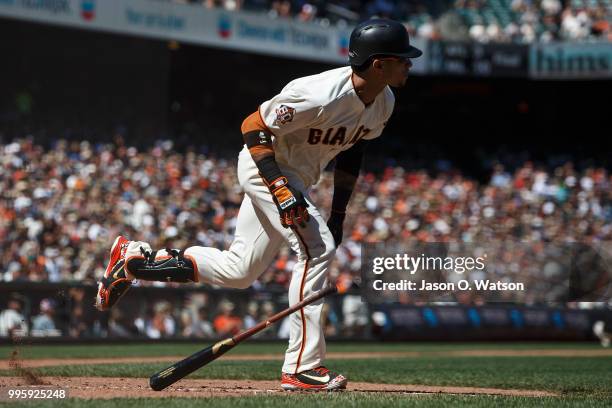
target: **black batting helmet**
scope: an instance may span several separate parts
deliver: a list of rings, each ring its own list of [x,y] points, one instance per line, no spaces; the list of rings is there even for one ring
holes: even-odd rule
[[[402,23],[388,19],[372,19],[361,23],[353,30],[350,37],[349,50],[349,61],[350,65],[357,66],[363,65],[369,58],[380,55],[388,55],[409,58],[416,58],[422,55],[422,51],[409,44],[409,35],[405,27]]]

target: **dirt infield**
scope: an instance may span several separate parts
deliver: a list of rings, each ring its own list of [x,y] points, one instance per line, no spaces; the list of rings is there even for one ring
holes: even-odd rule
[[[76,398],[101,399],[124,397],[152,397],[156,398],[183,397],[195,398],[200,397],[279,395],[284,392],[280,389],[279,381],[185,379],[161,392],[152,391],[148,385],[148,379],[140,378],[74,377],[40,377],[30,368],[75,365],[134,363],[169,363],[181,360],[184,356],[103,358],[23,359],[14,351],[8,360],[0,361],[0,369],[9,369],[14,373],[14,377],[0,377],[0,386],[65,387],[69,389],[69,395]],[[458,350],[427,352],[358,352],[328,353],[327,359],[361,359],[416,358],[425,356],[480,357],[520,357],[529,356],[574,357],[612,357],[612,349],[585,349],[528,350],[496,349],[494,350]],[[560,396],[556,393],[537,390],[505,389],[473,387],[410,385],[400,384],[383,384],[350,382],[346,392],[369,393],[424,394],[489,395],[536,397]],[[231,355],[223,356],[224,360],[244,361],[265,360],[282,361],[283,356],[279,354],[251,354]]]
[[[68,388],[68,393],[70,398],[101,399],[137,397],[144,398],[174,398],[178,397],[199,398],[239,396],[272,395],[280,395],[284,393],[280,388],[279,381],[223,380],[209,380],[187,379],[181,381],[175,385],[159,392],[151,390],[148,385],[148,379],[135,378],[75,377],[43,377],[44,388]],[[348,388],[345,392],[370,393],[419,394],[489,395],[540,397],[560,396],[548,391],[467,387],[381,384],[350,382]],[[6,387],[29,386],[25,380],[17,377],[0,377],[0,385]],[[42,386],[30,386],[39,388]]]
[[[557,357],[612,357],[612,349],[589,349],[525,350],[495,349],[497,350],[465,350],[438,352],[340,352],[333,352],[327,353],[326,358],[339,360],[362,359],[400,358],[414,358],[427,356],[446,357],[532,357],[540,356]],[[24,360],[20,358],[20,364],[25,367],[34,368],[52,366],[101,364],[126,363],[161,363],[166,362],[170,363],[178,361],[187,356],[164,356],[162,357],[137,357],[103,358],[31,359]],[[282,361],[284,356],[280,354],[251,354],[233,355],[229,354],[223,357],[223,361]],[[0,369],[6,369],[15,368],[15,364],[12,359],[8,361],[0,361]]]

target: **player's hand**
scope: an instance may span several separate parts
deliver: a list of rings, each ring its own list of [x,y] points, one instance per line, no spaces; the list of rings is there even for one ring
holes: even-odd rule
[[[345,217],[345,212],[339,212],[332,210],[330,217],[328,220],[327,225],[333,236],[335,242],[336,248],[341,244],[343,237],[343,224]]]
[[[280,177],[268,186],[278,209],[282,226],[286,228],[293,228],[296,226],[305,227],[309,219],[309,214],[307,208],[309,206],[302,193],[289,185],[286,177]]]

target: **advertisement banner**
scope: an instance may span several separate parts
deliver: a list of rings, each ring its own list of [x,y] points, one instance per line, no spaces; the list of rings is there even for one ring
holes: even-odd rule
[[[0,0],[0,16],[90,30],[94,30],[145,37],[162,40],[175,40],[197,45],[210,46],[288,58],[346,64],[348,59],[348,47],[351,28],[322,27],[316,24],[298,22],[294,20],[272,19],[265,14],[206,9],[200,6],[158,1],[140,0]],[[425,73],[424,57],[414,61],[413,73]],[[415,47],[426,48],[425,40],[415,39]]]
[[[430,41],[428,52],[428,72],[434,74],[481,77],[511,77],[526,78],[528,73],[528,46],[513,44],[486,44],[439,41]]]
[[[391,340],[442,339],[470,340],[492,338],[490,337],[524,339],[554,339],[561,335],[566,339],[586,339],[590,336],[593,323],[601,318],[602,310],[577,310],[539,306],[497,306],[489,305],[477,306],[453,305],[449,304],[442,306],[422,306],[395,304],[371,305],[373,332],[382,338]]]
[[[532,45],[530,51],[530,65],[529,69],[530,77],[534,79],[607,79],[612,78],[612,43],[608,42],[600,43],[571,43],[537,44]]]

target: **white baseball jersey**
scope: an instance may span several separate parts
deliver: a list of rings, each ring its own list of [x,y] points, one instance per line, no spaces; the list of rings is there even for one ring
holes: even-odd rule
[[[303,77],[292,81],[276,96],[262,104],[259,109],[262,119],[273,135],[273,146],[277,163],[300,177],[306,186],[314,185],[318,180],[320,173],[333,158],[340,152],[348,149],[360,139],[370,140],[380,136],[394,108],[394,96],[390,88],[386,87],[376,98],[374,102],[366,107],[356,93],[352,80],[352,68],[342,67],[311,76]]]

